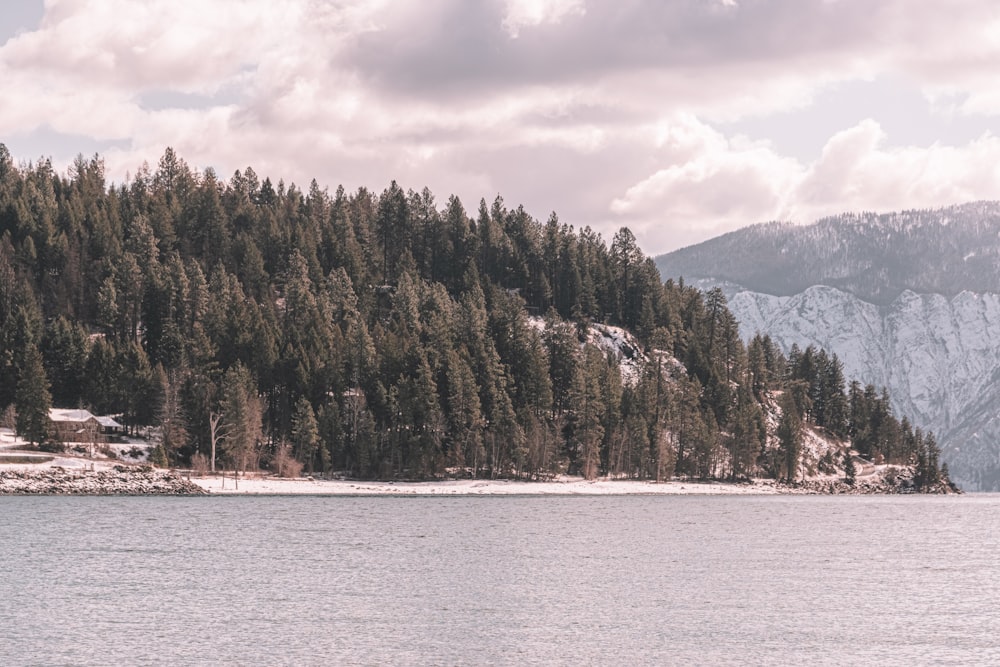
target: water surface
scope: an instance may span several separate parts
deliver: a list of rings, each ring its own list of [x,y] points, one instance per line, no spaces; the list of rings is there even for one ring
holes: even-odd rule
[[[682,496],[570,497],[12,497],[0,499],[0,664],[292,664],[296,665],[919,664],[981,663],[1000,656],[1000,495],[957,497],[726,497]]]

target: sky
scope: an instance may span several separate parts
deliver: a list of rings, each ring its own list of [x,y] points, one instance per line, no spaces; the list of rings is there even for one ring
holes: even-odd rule
[[[455,193],[471,213],[498,196],[543,221],[553,212],[577,229],[589,225],[608,239],[624,225],[632,229],[647,254],[665,253],[759,221],[784,220],[803,224],[841,212],[930,208],[1000,196],[1000,6],[990,0],[923,2],[903,0],[227,0],[5,0],[0,7],[0,140],[21,164],[48,158],[64,173],[76,155],[102,155],[109,181],[126,182],[145,162],[154,168],[168,145],[197,171],[210,167],[226,180],[239,168],[307,188],[313,178],[323,187],[383,191],[393,179],[406,189],[430,188],[441,207]]]

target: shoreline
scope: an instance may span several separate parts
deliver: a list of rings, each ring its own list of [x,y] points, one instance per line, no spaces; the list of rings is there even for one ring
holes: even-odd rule
[[[427,481],[415,482],[269,478],[248,477],[239,479],[238,486],[232,476],[199,477],[191,476],[190,481],[212,495],[305,495],[328,496],[491,496],[514,495],[559,496],[579,495],[594,496],[649,495],[774,495],[792,493],[797,491],[759,481],[743,484],[718,482],[674,481],[660,483],[632,480],[591,480],[564,478],[553,481],[488,480],[483,479]]]
[[[432,496],[523,496],[726,495],[907,495],[916,493],[910,480],[894,476],[891,481],[878,471],[861,477],[852,486],[836,476],[818,476],[791,485],[767,478],[758,478],[748,482],[678,479],[663,482],[602,478],[591,480],[563,475],[544,481],[502,479],[442,479],[430,481],[376,481],[304,477],[280,478],[257,472],[235,480],[231,473],[197,474],[190,470],[158,469],[145,465],[28,453],[22,453],[17,460],[0,463],[0,495],[191,495]],[[931,493],[952,493],[942,486]]]
[[[719,481],[677,480],[657,483],[649,481],[604,479],[588,480],[563,476],[551,481],[492,480],[478,479],[407,482],[395,481],[331,480],[307,478],[241,477],[237,485],[232,476],[190,477],[190,481],[211,495],[302,495],[325,496],[501,496],[505,495],[552,496],[689,495],[897,495],[914,493],[902,487],[886,485],[883,480],[862,481],[851,487],[837,478],[812,480],[796,485],[787,485],[768,478],[741,483]]]
[[[66,468],[56,465],[40,468],[14,464],[0,470],[0,496],[29,495],[44,495],[48,496],[75,495],[97,496],[206,495],[206,491],[172,471],[143,466],[103,466],[99,468]]]

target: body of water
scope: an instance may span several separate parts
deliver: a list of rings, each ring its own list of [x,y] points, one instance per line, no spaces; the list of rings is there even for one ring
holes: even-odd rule
[[[359,665],[981,664],[1000,661],[1000,495],[958,497],[733,497],[664,496],[598,497],[10,497],[0,499],[0,664]]]

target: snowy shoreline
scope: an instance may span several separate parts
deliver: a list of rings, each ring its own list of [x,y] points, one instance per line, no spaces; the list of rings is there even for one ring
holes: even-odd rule
[[[771,479],[758,479],[744,483],[674,479],[664,482],[603,478],[588,481],[580,477],[561,475],[545,481],[470,479],[447,479],[417,482],[274,477],[267,473],[252,473],[235,480],[231,472],[209,475],[193,471],[156,469],[142,463],[126,463],[120,459],[92,458],[71,452],[52,454],[28,450],[8,429],[0,429],[0,495],[27,494],[145,495],[149,494],[371,496],[500,496],[507,495],[540,496],[705,495],[795,495],[807,494],[840,495],[903,494],[912,493],[912,470],[891,466],[863,465],[854,485],[849,485],[837,475],[818,475],[792,486]]]
[[[90,469],[81,468],[67,469],[59,466],[37,467],[33,468],[9,466],[0,470],[0,495],[133,495],[137,496],[154,495],[205,495],[204,490],[174,472],[145,466],[119,466]]]
[[[184,495],[443,496],[592,496],[659,495],[881,495],[913,493],[905,488],[874,480],[849,486],[841,480],[813,480],[794,485],[783,484],[770,479],[758,479],[744,484],[718,481],[674,480],[659,483],[648,481],[603,479],[589,480],[565,476],[548,481],[496,480],[473,479],[414,482],[339,480],[304,478],[279,478],[255,474],[237,479],[230,475],[199,476],[185,471],[156,469],[145,466],[98,465],[89,469],[83,466],[69,468],[48,464],[8,464],[0,466],[0,495],[157,495],[161,494]]]
[[[764,482],[748,484],[731,484],[718,482],[674,481],[661,483],[627,480],[597,480],[589,481],[578,478],[561,478],[551,481],[485,480],[481,479],[420,482],[405,482],[271,478],[267,477],[241,477],[237,484],[232,476],[198,477],[191,476],[191,481],[213,495],[326,495],[335,496],[409,495],[438,496],[505,495],[771,495],[796,491]]]
[[[549,481],[487,480],[480,479],[415,482],[363,481],[353,480],[291,479],[267,477],[241,477],[237,484],[232,476],[192,477],[191,481],[213,495],[278,495],[387,496],[562,495],[612,496],[629,495],[837,495],[843,494],[860,495],[908,493],[898,487],[866,483],[850,486],[838,480],[809,481],[793,487],[767,479],[759,479],[749,483],[731,483],[716,481],[673,480],[659,483],[647,481],[601,479],[588,481],[580,478],[562,477]]]

